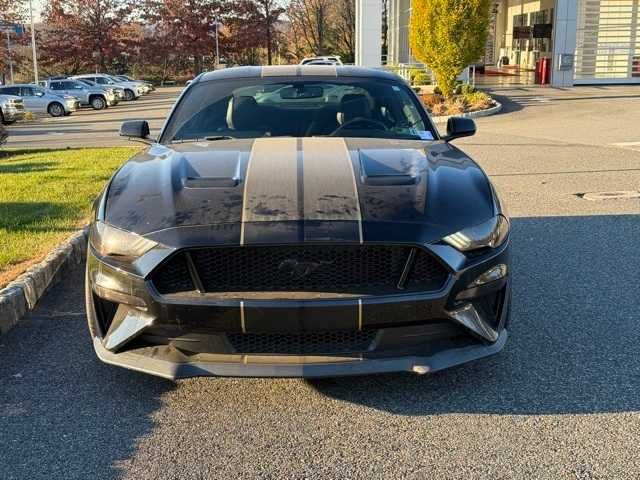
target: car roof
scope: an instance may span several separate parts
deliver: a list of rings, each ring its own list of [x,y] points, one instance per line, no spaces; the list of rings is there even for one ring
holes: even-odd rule
[[[36,87],[41,88],[41,86],[35,84],[31,84],[17,83],[18,84],[6,85],[0,85],[0,88],[21,87]]]
[[[228,68],[204,73],[198,76],[193,83],[203,81],[247,78],[290,77],[353,77],[395,80],[397,81],[402,79],[398,75],[379,69],[351,66],[327,65],[283,65],[281,66],[245,66]]]

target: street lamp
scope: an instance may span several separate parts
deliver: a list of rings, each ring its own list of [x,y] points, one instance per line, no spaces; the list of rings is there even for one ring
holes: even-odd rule
[[[98,74],[99,72],[99,64],[98,60],[100,56],[100,51],[96,51],[98,50],[92,52],[92,57],[95,61],[95,73]]]
[[[215,69],[217,69],[220,63],[219,50],[219,42],[218,40],[219,28],[223,24],[216,19],[210,25],[214,27],[215,27],[215,48],[216,52],[215,59]]]
[[[35,84],[38,84],[39,79],[38,76],[38,72],[37,59],[35,37],[35,29],[34,24],[33,13],[32,0],[29,0],[30,21],[31,25],[31,35],[32,51],[34,72]]]

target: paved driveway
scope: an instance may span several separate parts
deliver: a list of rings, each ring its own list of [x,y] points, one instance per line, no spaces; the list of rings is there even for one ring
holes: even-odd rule
[[[458,142],[459,147],[476,156],[503,194],[513,217],[514,308],[510,341],[504,351],[493,358],[429,376],[391,375],[311,381],[292,379],[192,379],[174,383],[100,364],[94,357],[84,323],[80,270],[53,289],[35,311],[0,341],[0,479],[309,478],[457,478],[616,479],[640,477],[640,320],[639,199],[591,202],[575,195],[596,190],[640,190],[640,152],[632,145],[640,140],[640,111],[632,89],[624,98],[556,100],[523,105],[504,99],[510,113],[480,120],[478,135]]]
[[[100,111],[96,111],[89,108],[83,108],[69,116],[60,118],[44,117],[31,122],[21,122],[8,127],[9,135],[8,147],[33,148],[52,148],[132,145],[131,141],[118,136],[121,123],[126,120],[145,119],[149,121],[152,136],[157,135],[168,113],[182,89],[181,87],[168,87],[159,89],[132,102],[122,102],[117,105]]]

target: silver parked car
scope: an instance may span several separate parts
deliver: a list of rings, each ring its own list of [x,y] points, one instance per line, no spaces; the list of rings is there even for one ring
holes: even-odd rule
[[[70,77],[74,79],[88,79],[101,85],[116,86],[122,86],[124,89],[124,100],[129,101],[138,99],[142,94],[144,90],[141,83],[135,82],[123,82],[105,74],[87,74],[83,75],[79,75]]]
[[[124,88],[120,86],[114,85],[101,85],[97,83],[85,78],[74,80],[82,83],[94,88],[100,89],[109,93],[109,95],[113,94],[115,101],[114,105],[125,99],[124,98],[125,96]]]
[[[145,89],[144,93],[146,94],[156,90],[155,89],[154,85],[150,82],[142,80],[137,80],[130,77],[126,75],[111,75],[118,80],[126,82],[138,82],[143,84],[143,88]]]
[[[54,80],[46,80],[40,83],[56,94],[70,95],[78,99],[80,105],[88,105],[97,110],[103,109],[118,103],[115,95],[113,91],[109,92],[101,88],[91,86],[76,80],[70,79],[65,79],[61,80],[58,79]]]
[[[0,94],[0,123],[6,125],[11,124],[23,118],[25,114],[23,98],[17,96],[4,94]]]
[[[12,86],[0,87],[0,93],[18,96],[23,99],[24,109],[29,112],[40,114],[47,114],[53,117],[59,117],[69,115],[79,108],[79,101],[73,96],[62,94],[56,94],[46,89],[34,84],[17,84]]]

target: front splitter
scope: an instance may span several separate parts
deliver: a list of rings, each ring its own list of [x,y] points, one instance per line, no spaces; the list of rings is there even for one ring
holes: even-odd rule
[[[312,378],[345,376],[400,372],[408,372],[423,374],[434,372],[496,354],[502,350],[509,334],[505,328],[500,334],[495,342],[489,345],[476,345],[440,352],[430,356],[407,356],[381,359],[355,358],[345,358],[328,361],[297,363],[285,363],[282,356],[274,357],[274,363],[269,363],[268,358],[262,357],[259,363],[251,361],[251,357],[239,355],[239,362],[174,362],[133,352],[113,353],[106,349],[99,338],[94,338],[94,348],[99,359],[106,363],[169,379],[176,379],[203,376],[241,377],[289,377]]]

